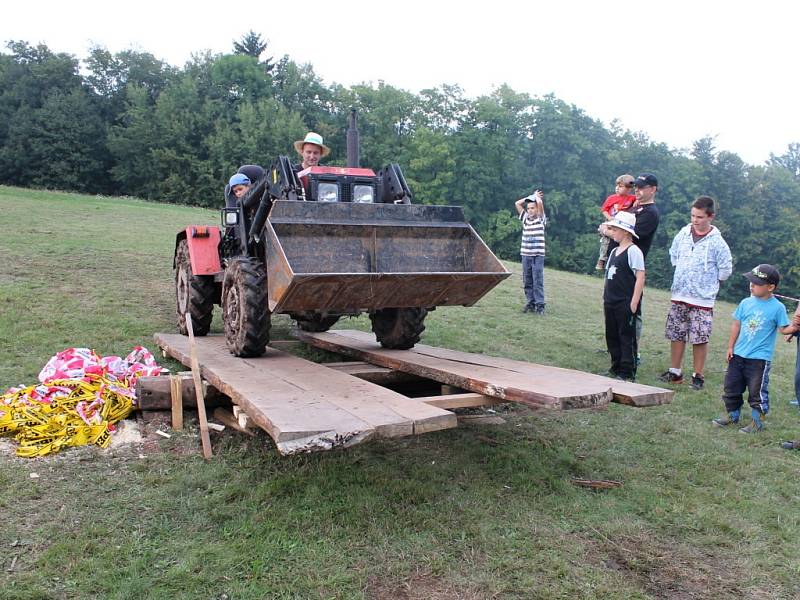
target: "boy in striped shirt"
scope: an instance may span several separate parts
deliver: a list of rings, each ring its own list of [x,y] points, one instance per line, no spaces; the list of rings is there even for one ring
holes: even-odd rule
[[[521,253],[523,277],[523,285],[526,298],[526,304],[522,312],[531,312],[537,314],[544,314],[545,307],[544,286],[544,275],[543,270],[545,254],[545,237],[544,232],[547,222],[543,205],[543,194],[541,190],[536,190],[532,195],[521,198],[514,203],[522,225]]]

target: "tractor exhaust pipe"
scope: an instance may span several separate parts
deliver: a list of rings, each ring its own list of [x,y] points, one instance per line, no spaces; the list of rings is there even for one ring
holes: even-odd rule
[[[360,167],[359,144],[359,135],[357,127],[357,112],[355,108],[351,108],[350,111],[349,124],[346,139],[347,167]]]

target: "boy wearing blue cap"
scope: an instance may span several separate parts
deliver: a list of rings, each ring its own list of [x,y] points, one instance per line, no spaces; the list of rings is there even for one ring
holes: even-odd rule
[[[247,192],[251,185],[251,180],[245,175],[241,173],[236,173],[230,178],[229,182],[230,190],[238,200]]]
[[[741,301],[734,313],[727,353],[728,367],[725,374],[723,398],[727,415],[712,420],[713,424],[719,427],[728,427],[739,423],[745,388],[749,391],[748,401],[751,407],[752,422],[740,429],[741,433],[759,433],[763,428],[763,421],[769,410],[768,388],[772,357],[777,333],[788,334],[796,332],[797,328],[790,323],[783,305],[774,297],[773,292],[780,282],[780,274],[773,265],[761,264],[743,275],[750,283],[751,296]]]

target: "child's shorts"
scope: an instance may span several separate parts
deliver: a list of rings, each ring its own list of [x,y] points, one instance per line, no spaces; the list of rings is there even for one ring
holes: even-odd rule
[[[666,319],[665,336],[669,341],[687,341],[693,345],[708,343],[712,332],[713,310],[689,306],[685,304],[672,302]]]

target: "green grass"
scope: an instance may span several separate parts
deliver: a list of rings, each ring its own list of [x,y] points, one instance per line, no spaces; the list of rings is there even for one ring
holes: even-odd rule
[[[771,387],[773,406],[765,433],[751,437],[712,428],[710,419],[720,413],[724,350],[733,305],[719,304],[704,390],[696,393],[680,385],[672,405],[644,410],[614,405],[603,411],[539,412],[511,406],[506,425],[462,428],[399,440],[374,442],[343,451],[290,458],[279,458],[266,434],[252,439],[228,431],[213,437],[215,458],[202,462],[196,429],[108,451],[84,447],[34,461],[14,457],[12,443],[1,441],[0,498],[0,598],[438,598],[791,598],[800,595],[800,477],[800,453],[780,450],[779,441],[800,436],[800,413],[791,406],[794,347],[779,341]],[[117,198],[102,198],[0,187],[4,231],[0,236],[0,388],[33,383],[42,365],[56,352],[70,346],[90,346],[102,354],[125,354],[137,343],[153,348],[153,332],[174,330],[171,262],[175,231],[189,223],[217,223],[217,212]],[[515,274],[472,308],[439,308],[428,317],[424,343],[596,372],[608,367],[604,346],[600,279],[546,270],[547,316],[523,315],[519,264],[508,263]],[[642,382],[654,383],[670,358],[662,327],[669,303],[666,291],[646,289]],[[600,493],[571,486],[570,477],[619,479],[623,487]],[[289,320],[276,317],[273,337],[288,338]],[[368,327],[363,318],[343,321],[338,327]]]

